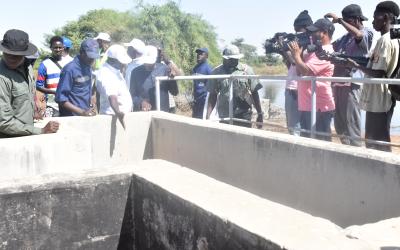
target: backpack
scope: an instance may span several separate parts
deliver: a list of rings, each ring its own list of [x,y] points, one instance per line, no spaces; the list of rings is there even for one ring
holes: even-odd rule
[[[396,101],[400,101],[400,85],[389,84],[388,87],[390,91],[392,96]],[[399,51],[398,56],[398,61],[395,69],[390,77],[392,79],[400,79],[400,51]],[[400,40],[396,40],[399,42],[399,50],[400,50]]]

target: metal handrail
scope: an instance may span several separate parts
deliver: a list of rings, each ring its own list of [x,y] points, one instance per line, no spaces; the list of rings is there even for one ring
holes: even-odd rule
[[[156,110],[160,111],[160,85],[162,81],[173,80],[196,80],[219,79],[230,79],[229,83],[230,85],[229,94],[229,120],[232,125],[233,121],[233,94],[232,79],[249,79],[268,80],[285,81],[289,80],[302,81],[310,81],[311,83],[311,137],[315,139],[316,131],[316,85],[316,81],[343,82],[361,83],[372,84],[387,84],[400,85],[400,79],[382,78],[363,78],[341,77],[327,77],[305,76],[298,77],[278,76],[256,75],[195,75],[191,76],[177,76],[172,78],[165,76],[156,77],[155,80]],[[208,102],[208,94],[205,104],[205,106]]]

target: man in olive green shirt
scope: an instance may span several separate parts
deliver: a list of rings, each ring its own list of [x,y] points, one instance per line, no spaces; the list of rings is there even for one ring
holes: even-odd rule
[[[0,51],[4,51],[0,64],[0,138],[30,135],[46,133],[56,133],[59,127],[59,123],[55,121],[51,121],[43,128],[38,128],[33,126],[35,104],[34,99],[35,87],[32,72],[32,68],[29,63],[25,60],[25,56],[32,55],[37,51],[36,46],[30,43],[28,34],[20,30],[8,30],[4,35],[3,39],[0,43]]]
[[[252,113],[252,104],[257,111],[257,128],[262,128],[263,117],[258,90],[262,88],[262,86],[257,79],[233,79],[233,118],[236,118],[249,121],[248,122],[234,121],[232,124],[247,127],[252,127],[251,121]],[[210,79],[207,84],[207,88],[209,95],[208,118],[215,105],[219,118],[229,118],[229,99],[230,79]],[[239,62],[239,59],[243,57],[243,54],[241,54],[238,47],[234,45],[229,45],[222,51],[223,63],[212,71],[211,75],[254,75],[253,69],[247,65]]]

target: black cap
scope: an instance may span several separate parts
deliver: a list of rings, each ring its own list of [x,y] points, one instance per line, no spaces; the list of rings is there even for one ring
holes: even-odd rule
[[[7,54],[16,55],[27,56],[35,54],[37,51],[37,47],[31,43],[29,41],[29,35],[25,32],[21,30],[14,29],[10,29],[12,30],[9,30],[5,33],[2,41],[0,41],[0,50]]]
[[[357,17],[361,18],[362,21],[367,21],[368,19],[363,14],[360,6],[356,4],[351,4],[347,6],[342,10],[342,17],[345,18],[352,18]]]
[[[307,10],[304,10],[298,15],[294,22],[294,26],[297,27],[306,27],[313,24],[313,22]]]
[[[313,24],[307,27],[306,29],[311,32],[320,31],[327,31],[332,36],[335,29],[335,28],[332,22],[329,20],[325,18],[320,18],[322,19],[319,19]]]
[[[392,13],[394,16],[398,17],[399,15],[399,7],[395,2],[391,1],[386,1],[379,3],[376,7],[375,13],[376,12]]]

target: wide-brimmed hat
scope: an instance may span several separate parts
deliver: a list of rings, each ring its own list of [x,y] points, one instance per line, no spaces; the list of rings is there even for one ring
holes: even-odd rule
[[[356,4],[351,4],[347,6],[342,10],[342,17],[344,18],[348,18],[361,17],[359,18],[363,21],[368,21],[368,18],[363,15],[362,11],[360,6]]]
[[[238,47],[234,45],[231,44],[231,45],[226,46],[222,53],[223,57],[223,58],[228,59],[239,59],[243,58],[244,55],[240,53],[240,51]]]
[[[35,45],[29,42],[29,35],[25,32],[21,30],[20,30],[13,29],[9,30],[5,33],[2,41],[0,41],[0,51],[2,51],[5,53],[13,55],[27,56],[32,55],[36,53],[38,49]]]

